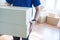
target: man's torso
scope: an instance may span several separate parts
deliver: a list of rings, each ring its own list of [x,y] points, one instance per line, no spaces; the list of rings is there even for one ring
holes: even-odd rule
[[[13,0],[13,6],[17,6],[28,7],[32,7],[32,0]]]

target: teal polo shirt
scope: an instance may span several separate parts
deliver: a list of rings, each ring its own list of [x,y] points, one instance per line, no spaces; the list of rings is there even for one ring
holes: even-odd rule
[[[16,6],[25,7],[32,7],[33,4],[35,8],[36,7],[41,4],[40,1],[41,0],[6,0],[7,3],[12,4],[14,5],[12,6]]]

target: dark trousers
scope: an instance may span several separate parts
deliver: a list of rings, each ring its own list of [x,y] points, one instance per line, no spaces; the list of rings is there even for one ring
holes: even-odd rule
[[[13,36],[13,40],[20,40],[20,37]]]
[[[13,36],[13,40],[20,40],[20,37]],[[27,38],[22,38],[22,40],[28,40],[28,36]]]

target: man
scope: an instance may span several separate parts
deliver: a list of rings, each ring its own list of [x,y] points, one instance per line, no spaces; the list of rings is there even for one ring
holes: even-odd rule
[[[36,22],[38,20],[39,10],[40,12],[39,8],[40,9],[39,7],[40,3],[41,5],[40,0],[6,0],[8,6],[12,6],[10,5],[22,7],[27,7],[32,8],[32,6],[33,4],[36,10],[36,12],[33,20],[31,20]],[[32,22],[31,21],[31,23],[32,23]]]

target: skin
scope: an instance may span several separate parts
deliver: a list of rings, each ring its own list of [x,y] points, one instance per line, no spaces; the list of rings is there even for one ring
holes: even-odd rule
[[[40,11],[40,7],[35,7],[36,11],[34,19],[38,20],[39,15]]]

